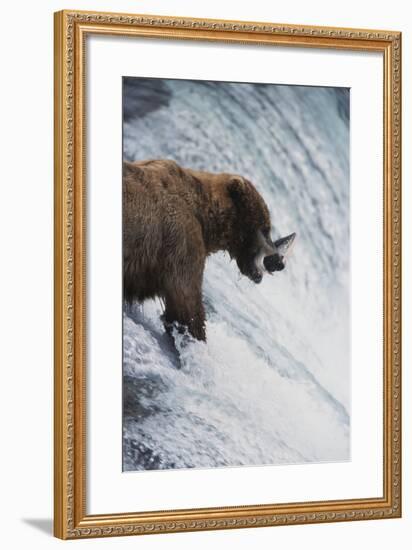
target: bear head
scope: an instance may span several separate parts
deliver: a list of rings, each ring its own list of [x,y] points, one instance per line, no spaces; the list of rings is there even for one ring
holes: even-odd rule
[[[255,283],[260,283],[265,272],[271,273],[282,270],[285,266],[282,256],[278,252],[270,236],[271,223],[269,210],[265,202],[252,183],[241,176],[232,176],[228,184],[228,191],[235,210],[232,232],[232,237],[229,244],[229,253],[236,261],[240,272]]]

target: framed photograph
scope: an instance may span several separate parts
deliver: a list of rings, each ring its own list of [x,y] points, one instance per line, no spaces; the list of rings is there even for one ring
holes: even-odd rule
[[[401,36],[399,32],[105,13],[62,11],[55,14],[55,536],[65,539],[389,518],[401,516],[401,164]]]

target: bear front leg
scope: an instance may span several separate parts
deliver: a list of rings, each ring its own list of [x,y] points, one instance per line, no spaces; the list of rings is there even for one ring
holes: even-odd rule
[[[165,306],[164,321],[167,332],[170,334],[173,327],[177,325],[178,331],[183,332],[187,328],[190,334],[198,340],[206,341],[205,322],[205,314],[202,300],[201,291],[197,289],[191,292],[176,288],[168,291],[165,297]]]

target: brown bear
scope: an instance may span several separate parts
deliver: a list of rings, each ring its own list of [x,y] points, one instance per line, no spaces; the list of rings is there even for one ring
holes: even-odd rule
[[[235,259],[241,273],[256,283],[260,283],[265,270],[271,272],[283,269],[284,263],[270,237],[271,224],[269,211],[263,199],[251,182],[241,176],[227,173],[216,174],[183,168],[171,160],[151,160],[137,163],[125,162],[123,170],[123,255],[124,297],[127,302],[140,301],[158,296],[164,301],[165,309],[163,318],[166,329],[170,332],[173,326],[189,331],[196,339],[205,340],[205,314],[202,298],[202,282],[206,256],[220,250],[227,251]]]

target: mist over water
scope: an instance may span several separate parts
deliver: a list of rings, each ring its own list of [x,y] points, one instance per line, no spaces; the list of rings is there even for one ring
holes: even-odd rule
[[[259,286],[240,275],[235,262],[223,251],[207,258],[203,287],[207,321],[207,343],[194,341],[186,336],[177,336],[178,355],[171,345],[160,319],[162,304],[156,300],[124,308],[123,346],[124,410],[123,470],[279,464],[344,461],[350,459],[350,394],[349,257],[349,93],[347,89],[124,78],[124,158],[130,161],[169,157],[185,167],[214,172],[238,173],[251,180],[267,202],[272,216],[272,236],[275,240],[296,230],[297,240],[285,270],[265,277]]]

